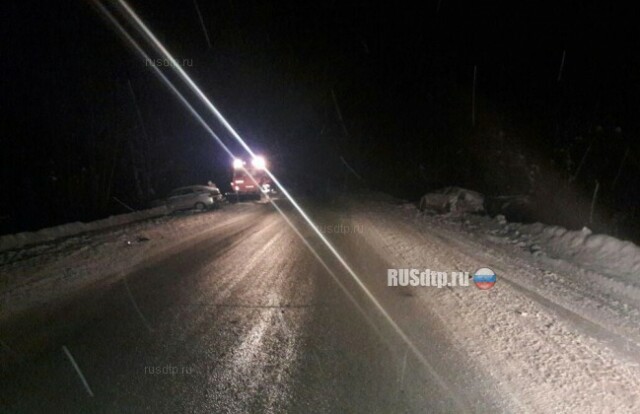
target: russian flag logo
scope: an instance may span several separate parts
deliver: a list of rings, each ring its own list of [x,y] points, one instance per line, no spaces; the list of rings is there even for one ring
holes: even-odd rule
[[[476,286],[477,287],[482,290],[486,290],[492,288],[496,282],[496,275],[494,271],[488,268],[480,268],[474,273],[473,277],[473,281]]]

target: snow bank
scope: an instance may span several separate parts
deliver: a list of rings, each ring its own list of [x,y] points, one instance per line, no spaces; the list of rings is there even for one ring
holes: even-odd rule
[[[539,244],[548,255],[566,259],[593,267],[624,275],[631,275],[636,277],[640,275],[640,247],[629,241],[623,241],[604,234],[593,234],[587,227],[579,231],[573,231],[557,226],[547,226],[540,223],[529,225],[520,225],[510,224],[512,228],[529,235],[529,241]]]
[[[435,216],[444,223],[449,221],[451,225],[463,225],[465,229],[473,233],[480,233],[493,240],[516,245],[537,256],[542,255],[572,263],[582,268],[609,275],[635,284],[640,283],[640,246],[628,241],[621,240],[605,234],[593,234],[587,227],[580,230],[571,230],[558,226],[553,226],[540,223],[531,224],[509,223],[503,215],[498,215],[492,219],[485,216],[473,215],[461,216]]]
[[[457,187],[447,187],[443,189],[432,193],[425,194],[421,199],[419,206],[420,210],[425,211],[429,211],[437,213],[454,213],[456,214],[484,212],[484,196],[477,192]]]
[[[154,208],[120,215],[112,216],[104,219],[86,223],[82,222],[76,222],[48,228],[33,232],[24,232],[10,235],[0,236],[0,251],[15,249],[21,248],[25,246],[39,243],[48,242],[53,240],[72,236],[87,232],[95,231],[123,225],[138,221],[168,214],[169,212],[166,206],[160,206]]]
[[[494,219],[466,213],[482,212],[484,197],[476,192],[456,187],[449,187],[439,191],[427,194],[421,198],[419,209],[423,211],[448,215],[438,216],[441,220],[457,222],[462,218],[465,226],[470,230],[478,229],[493,238],[497,237],[515,244],[536,255],[543,255],[573,263],[583,268],[605,273],[611,276],[617,276],[627,281],[640,282],[640,246],[628,241],[624,241],[605,234],[594,234],[587,228],[576,231],[557,226],[553,226],[540,223],[530,224],[508,223],[503,215],[498,215]]]

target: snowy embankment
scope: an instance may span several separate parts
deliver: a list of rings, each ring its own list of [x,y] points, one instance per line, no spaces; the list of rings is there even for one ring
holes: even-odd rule
[[[121,276],[170,252],[194,241],[221,225],[233,223],[241,213],[243,207],[201,213],[186,213],[178,215],[157,216],[143,220],[145,213],[111,218],[92,223],[73,224],[29,235],[16,235],[12,243],[25,243],[30,245],[0,252],[0,320],[4,320],[28,309],[62,299],[98,282]],[[37,240],[48,240],[33,244]],[[56,233],[63,238],[55,238]]]
[[[8,250],[18,249],[28,246],[48,242],[89,232],[99,231],[140,221],[169,214],[169,212],[165,205],[155,208],[124,214],[112,216],[107,218],[90,222],[75,222],[47,228],[32,232],[25,232],[14,234],[0,236],[0,252]]]
[[[480,193],[455,187],[450,187],[438,192],[426,194],[419,203],[419,209],[427,214],[437,214],[450,221],[458,221],[462,218],[462,223],[489,234],[503,238],[510,242],[526,248],[536,255],[546,254],[550,257],[566,260],[580,266],[614,275],[632,282],[638,282],[640,278],[640,247],[629,241],[623,241],[604,234],[594,234],[586,227],[579,231],[573,231],[557,226],[551,226],[540,223],[530,224],[508,223],[503,215],[497,215],[493,221],[486,216],[469,214],[484,212],[482,205],[484,198]],[[414,204],[406,204],[409,210],[415,210]]]
[[[586,232],[571,232],[550,226],[507,223],[503,217],[494,218],[457,211],[441,214],[422,212],[413,204],[405,204],[387,197],[366,197],[351,203],[349,224],[364,229],[361,240],[387,262],[390,268],[426,268],[443,271],[473,271],[487,266],[497,273],[497,283],[492,289],[485,291],[470,287],[450,287],[441,289],[411,287],[410,300],[441,321],[456,348],[484,373],[491,393],[505,397],[504,412],[640,412],[640,289],[635,266],[638,259],[638,247],[606,236],[594,236]],[[406,332],[419,332],[410,318]],[[378,277],[387,278],[383,271]]]
[[[594,234],[586,227],[579,231],[573,231],[557,226],[547,226],[540,223],[529,225],[513,223],[504,223],[502,232],[513,240],[527,243],[534,250],[538,247],[550,256],[565,259],[584,266],[616,275],[632,282],[640,281],[640,247],[629,241],[623,241],[604,234]],[[504,221],[500,217],[498,221]]]

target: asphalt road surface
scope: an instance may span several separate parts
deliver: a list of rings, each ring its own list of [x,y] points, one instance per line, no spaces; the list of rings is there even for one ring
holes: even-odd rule
[[[446,331],[439,323],[402,302],[412,294],[406,289],[390,290],[375,282],[387,266],[383,258],[368,254],[357,235],[342,235],[334,242],[395,319],[420,319],[421,330],[407,332],[428,361],[418,361],[405,342],[372,306],[371,302],[295,216],[293,220],[332,272],[333,276],[271,206],[257,204],[237,210],[240,219],[219,227],[191,245],[118,280],[95,286],[62,306],[22,321],[12,332],[3,332],[5,351],[16,357],[3,365],[0,407],[3,413],[116,413],[133,412],[174,413],[242,413],[246,412],[353,413],[501,411],[500,402],[493,401],[488,384],[449,346]],[[315,216],[321,224],[336,223],[342,212],[329,208],[315,208]],[[293,214],[290,206],[280,203],[287,214]]]

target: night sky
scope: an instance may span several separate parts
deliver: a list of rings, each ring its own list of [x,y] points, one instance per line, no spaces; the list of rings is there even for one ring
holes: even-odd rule
[[[611,2],[512,2],[426,1],[414,6],[390,2],[197,1],[212,45],[207,44],[193,1],[132,0],[130,4],[177,58],[189,63],[184,67],[255,150],[268,156],[276,174],[301,194],[316,195],[360,188],[379,190],[410,199],[443,186],[456,185],[478,189],[489,196],[528,195],[531,203],[516,214],[527,220],[541,219],[576,228],[584,224],[583,206],[590,204],[596,180],[599,186],[597,229],[612,232],[637,221],[638,210],[640,59],[635,13]],[[125,211],[114,198],[140,209],[175,187],[214,180],[224,191],[230,177],[230,160],[88,1],[7,1],[2,6],[2,155],[0,225],[2,233],[33,229],[69,221],[88,220]],[[471,113],[474,66],[476,71],[476,122],[473,126]],[[237,150],[216,120],[207,115],[212,127]],[[339,157],[343,157],[364,180],[347,172]]]

